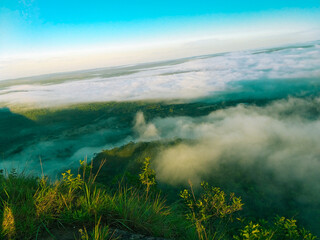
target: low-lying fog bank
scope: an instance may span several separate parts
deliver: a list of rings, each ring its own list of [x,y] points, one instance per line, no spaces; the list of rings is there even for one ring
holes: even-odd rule
[[[75,103],[106,101],[127,101],[153,99],[186,99],[210,96],[214,93],[224,91],[230,88],[230,83],[240,81],[303,78],[314,78],[320,76],[320,45],[317,41],[311,43],[261,50],[257,50],[227,53],[195,57],[171,61],[105,69],[82,71],[72,73],[56,74],[13,80],[0,81],[0,103],[4,103],[8,106],[21,103],[36,107],[51,106]]]

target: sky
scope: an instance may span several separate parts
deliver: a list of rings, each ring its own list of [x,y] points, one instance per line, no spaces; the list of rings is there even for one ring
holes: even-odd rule
[[[0,0],[0,80],[43,74],[138,63],[179,58],[221,52],[235,51],[253,48],[260,48],[316,40],[320,39],[320,4],[318,0],[311,0],[253,1],[249,0],[237,1],[207,1],[202,0],[194,1],[181,0],[171,1],[166,0],[160,1],[111,1],[93,0],[89,1],[61,0]]]

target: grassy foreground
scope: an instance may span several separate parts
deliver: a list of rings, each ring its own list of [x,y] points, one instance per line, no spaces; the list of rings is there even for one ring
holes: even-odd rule
[[[116,228],[151,236],[163,237],[170,239],[234,239],[238,240],[253,239],[318,239],[306,230],[297,226],[295,220],[277,216],[273,222],[262,220],[256,223],[241,217],[242,199],[232,194],[226,194],[219,188],[210,186],[205,182],[201,184],[201,192],[195,193],[190,182],[190,189],[186,189],[180,193],[181,201],[168,205],[163,194],[156,188],[156,173],[150,167],[150,162],[147,157],[139,175],[140,185],[134,187],[120,181],[117,188],[100,184],[95,181],[104,162],[94,174],[91,166],[84,161],[80,161],[81,165],[77,174],[73,174],[70,170],[63,173],[61,179],[53,182],[44,176],[40,178],[17,173],[13,171],[9,173],[2,171],[0,175],[0,239],[9,239],[55,239],[54,233],[56,229],[74,229],[74,239],[116,239],[111,229]]]

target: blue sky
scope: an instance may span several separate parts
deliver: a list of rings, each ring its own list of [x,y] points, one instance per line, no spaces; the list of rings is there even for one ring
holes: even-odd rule
[[[165,46],[179,43],[181,48],[182,42],[193,42],[216,38],[221,40],[225,37],[230,39],[233,33],[233,40],[248,38],[248,46],[239,43],[238,48],[230,48],[230,50],[239,50],[247,48],[288,43],[292,43],[295,39],[281,36],[288,31],[287,37],[295,32],[300,34],[295,41],[312,40],[318,39],[320,26],[320,4],[318,0],[279,0],[257,1],[247,0],[239,1],[203,0],[191,1],[185,0],[170,1],[166,0],[158,1],[129,1],[119,0],[115,1],[99,0],[83,1],[77,0],[0,0],[0,57],[20,58],[27,56],[31,58],[35,55],[55,56],[55,54],[71,51],[69,55],[79,51],[96,52],[100,49],[132,49],[136,47],[140,49],[148,45]],[[186,56],[217,52],[228,50],[228,44],[223,47],[197,46],[191,51],[184,52]],[[155,59],[174,58],[172,54],[168,57],[155,55]],[[278,35],[268,44],[265,37]],[[261,42],[253,46],[250,41]],[[177,53],[177,58],[185,55]],[[146,62],[153,58],[145,58]],[[173,52],[172,48],[166,52]],[[305,32],[305,36],[301,35]]]
[[[181,0],[170,1],[166,0],[158,1],[147,1],[143,0],[135,1],[129,1],[119,0],[115,1],[97,0],[86,1],[70,0],[2,0],[0,6],[14,11],[15,10],[28,12],[32,14],[31,18],[38,16],[43,22],[49,22],[53,24],[86,24],[125,21],[147,20],[165,17],[172,17],[187,16],[191,17],[212,14],[220,14],[245,13],[265,11],[294,8],[306,9],[319,8],[319,1],[315,0],[272,0],[264,1],[244,0],[240,1],[238,0],[220,1],[214,0],[210,1],[206,0],[199,0],[195,1]]]

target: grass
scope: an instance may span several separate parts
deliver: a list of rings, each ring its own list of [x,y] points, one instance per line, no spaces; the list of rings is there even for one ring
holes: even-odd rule
[[[74,238],[83,239],[113,239],[109,226],[143,234],[168,238],[175,238],[188,239],[184,231],[189,225],[182,214],[175,214],[172,206],[167,206],[165,200],[159,195],[146,195],[143,191],[119,185],[119,189],[115,191],[108,190],[106,186],[95,184],[96,175],[92,174],[90,167],[82,163],[83,174],[74,174],[69,171],[64,172],[61,180],[52,183],[45,177],[40,178],[18,174],[14,171],[7,173],[2,172],[0,176],[0,195],[1,237],[5,239],[39,239],[46,235],[53,235],[54,229],[73,227],[79,231]]]
[[[242,199],[231,193],[229,198],[221,189],[202,183],[202,191],[198,194],[193,192],[192,185],[190,190],[185,189],[181,194],[183,201],[167,204],[166,200],[157,190],[153,183],[151,188],[150,182],[155,183],[155,172],[151,169],[147,158],[141,170],[140,178],[141,182],[140,186],[129,186],[120,181],[117,188],[108,186],[95,182],[104,162],[103,160],[97,171],[93,174],[93,164],[88,165],[85,161],[80,161],[81,166],[77,174],[73,173],[69,170],[63,173],[61,179],[54,182],[45,177],[28,176],[22,173],[18,174],[14,169],[11,173],[0,171],[0,239],[45,239],[49,236],[53,239],[64,239],[55,237],[56,229],[70,233],[70,228],[75,239],[86,240],[117,239],[112,230],[116,228],[145,235],[170,239],[204,240],[215,239],[235,239],[239,240],[272,239],[278,240],[293,239],[316,240],[316,236],[302,228],[297,227],[296,220],[277,217],[272,223],[261,219],[257,223],[232,213],[242,210]]]

